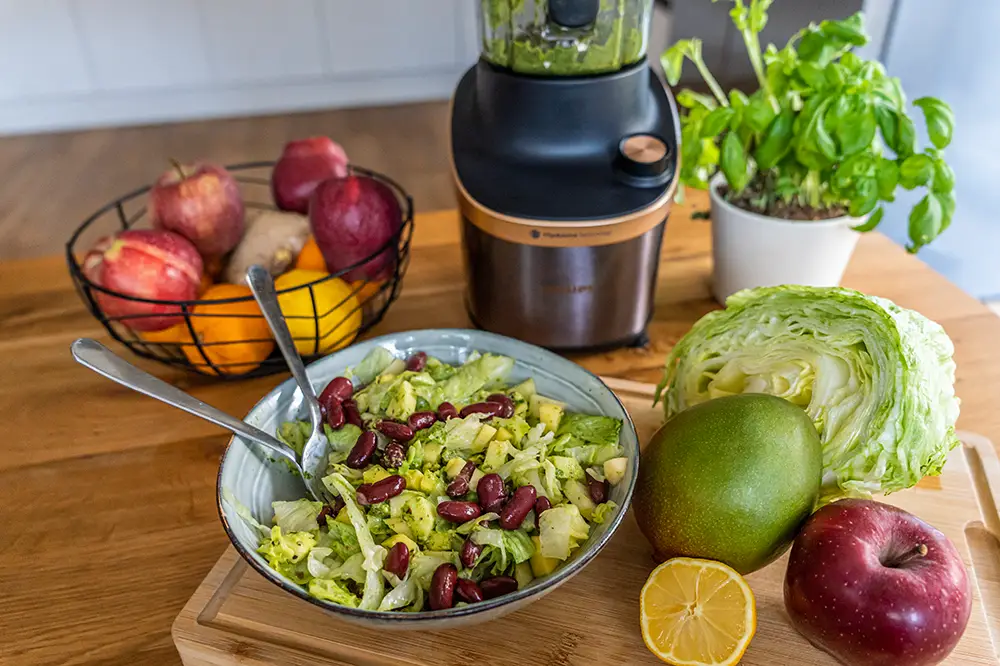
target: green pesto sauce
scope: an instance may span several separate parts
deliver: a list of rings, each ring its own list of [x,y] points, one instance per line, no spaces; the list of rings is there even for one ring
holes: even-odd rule
[[[638,24],[638,18],[624,11],[625,0],[601,0],[601,12],[595,25],[588,30],[569,35],[564,39],[543,38],[539,32],[539,24],[544,25],[544,17],[530,23],[529,32],[521,32],[517,20],[524,9],[524,0],[481,0],[483,4],[483,15],[487,23],[482,55],[489,61],[519,73],[556,76],[585,75],[613,72],[639,60],[643,54],[643,34]]]

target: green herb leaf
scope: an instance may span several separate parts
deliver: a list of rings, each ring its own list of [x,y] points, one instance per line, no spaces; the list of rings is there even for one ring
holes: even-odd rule
[[[923,111],[927,127],[928,134],[931,141],[938,149],[944,149],[951,143],[954,126],[954,115],[949,105],[939,99],[931,97],[924,97],[914,101],[914,105],[918,107]]]
[[[866,222],[853,228],[854,231],[863,232],[867,232],[876,228],[883,218],[884,212],[884,208],[880,206],[875,210],[871,214]]]
[[[729,92],[729,101],[732,108],[739,112],[749,103],[748,97],[741,91],[736,89],[734,89]]]
[[[786,108],[775,118],[767,129],[762,139],[754,153],[754,157],[757,162],[759,168],[765,170],[773,168],[790,151],[793,137],[794,112]]]
[[[936,196],[928,194],[914,207],[909,217],[908,233],[912,244],[907,248],[909,252],[914,253],[929,243],[940,234],[944,217],[942,205]]]
[[[738,194],[744,189],[749,181],[748,164],[747,155],[743,145],[736,133],[730,132],[723,140],[720,159],[720,166],[733,193]]]
[[[731,107],[718,107],[708,114],[702,124],[700,136],[703,138],[713,138],[718,136],[722,131],[726,129],[736,113]]]
[[[763,94],[758,93],[751,97],[748,104],[743,112],[743,119],[752,132],[759,135],[767,129],[774,118],[776,114],[769,102]]]
[[[939,194],[946,194],[951,192],[954,188],[954,172],[949,165],[940,158],[934,159],[934,176],[933,180],[932,191]]]
[[[843,118],[836,128],[836,137],[839,144],[841,153],[846,156],[852,155],[868,149],[875,137],[877,126],[876,116],[873,107],[860,99],[855,99],[852,108],[855,112],[849,117]]]
[[[716,108],[717,102],[713,97],[692,91],[688,89],[684,89],[677,94],[676,101],[679,106],[690,109],[701,108],[712,110]]]
[[[680,80],[685,56],[690,50],[690,40],[680,40],[662,54],[660,60],[667,80],[671,86],[676,86]]]
[[[863,46],[867,44],[869,39],[864,27],[863,15],[860,11],[845,19],[837,21],[825,20],[820,25],[820,29],[823,34],[828,36],[837,38],[854,46]]]
[[[955,198],[952,192],[946,193],[933,193],[933,195],[938,201],[942,209],[942,221],[940,229],[941,234],[950,226],[955,210]]]
[[[922,154],[915,154],[905,159],[900,166],[899,183],[905,188],[911,190],[928,184],[934,176],[934,162],[929,156]]]
[[[795,72],[803,82],[810,87],[816,90],[821,90],[827,87],[828,81],[826,75],[825,68],[814,62],[805,61],[801,63]]]
[[[901,113],[898,117],[898,129],[899,133],[898,137],[897,144],[893,149],[899,157],[906,157],[916,152],[916,133],[914,123],[909,117]]]
[[[854,217],[861,217],[871,212],[877,204],[879,199],[879,194],[877,181],[873,178],[867,178],[856,181],[855,186],[855,192],[850,201],[849,206],[849,214]]]
[[[898,166],[895,161],[885,158],[880,158],[876,176],[879,192],[879,198],[884,201],[891,202],[895,200],[895,190],[899,183],[900,171]]]

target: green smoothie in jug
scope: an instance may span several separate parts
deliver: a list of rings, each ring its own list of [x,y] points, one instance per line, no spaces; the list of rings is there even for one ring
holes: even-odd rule
[[[613,72],[638,61],[645,55],[645,41],[652,0],[601,0],[597,17],[591,24],[581,27],[565,27],[548,20],[548,0],[481,0],[483,19],[483,56],[490,62],[523,74],[558,76],[580,76]]]

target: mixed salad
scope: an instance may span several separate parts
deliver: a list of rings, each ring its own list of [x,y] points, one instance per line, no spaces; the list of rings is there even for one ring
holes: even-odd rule
[[[539,395],[531,378],[512,387],[506,380],[515,362],[509,357],[473,352],[463,365],[453,366],[419,352],[404,361],[377,347],[357,366],[331,382],[320,396],[331,452],[324,484],[338,499],[334,506],[306,499],[273,502],[273,527],[259,526],[263,537],[258,550],[276,572],[305,587],[313,597],[360,609],[412,611],[433,610],[474,603],[509,593],[558,568],[589,536],[591,527],[608,519],[616,507],[609,499],[610,487],[623,479],[627,462],[619,442],[621,419],[568,412],[562,403]],[[277,436],[300,452],[311,431],[308,422],[282,423]]]

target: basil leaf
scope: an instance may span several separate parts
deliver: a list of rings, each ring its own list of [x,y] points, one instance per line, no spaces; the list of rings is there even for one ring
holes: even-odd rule
[[[867,214],[873,210],[877,204],[879,199],[878,184],[874,178],[858,180],[855,184],[855,193],[852,197],[849,203],[849,214],[853,217],[861,217]]]
[[[950,226],[955,210],[955,198],[952,192],[946,193],[934,193],[934,196],[938,201],[942,209],[942,221],[940,231],[942,233]]]
[[[794,112],[786,108],[775,118],[767,129],[761,141],[755,150],[754,157],[760,169],[771,169],[790,151],[793,136]]]
[[[736,133],[730,132],[723,141],[720,158],[720,166],[733,193],[739,193],[744,189],[749,181],[748,164],[747,156],[743,145]]]
[[[934,176],[934,162],[929,156],[922,154],[915,154],[905,159],[900,166],[899,183],[905,188],[911,190],[928,184]]]
[[[728,127],[730,122],[736,113],[731,107],[718,107],[708,114],[702,124],[700,136],[703,138],[713,138],[718,136],[722,131]]]
[[[940,149],[944,149],[951,143],[954,126],[954,115],[949,105],[939,99],[931,97],[924,97],[914,101],[914,105],[918,107],[923,111],[929,137],[934,146]]]
[[[876,228],[883,218],[884,212],[884,208],[880,206],[871,214],[866,222],[853,228],[854,231],[863,232],[867,232]]]
[[[889,202],[895,201],[895,190],[899,183],[900,171],[898,166],[895,161],[884,158],[880,158],[876,178],[878,185],[880,199]]]
[[[911,212],[909,218],[908,233],[912,244],[907,248],[909,252],[914,253],[929,243],[940,234],[944,217],[942,205],[936,196],[929,194],[921,199]]]
[[[946,194],[951,192],[954,188],[954,172],[948,164],[939,158],[934,160],[934,176],[933,180],[932,191],[939,194]]]
[[[769,102],[762,94],[755,94],[750,100],[743,112],[743,118],[749,128],[756,134],[761,134],[766,130],[776,115]]]
[[[848,43],[854,46],[863,46],[867,44],[869,39],[864,27],[863,15],[860,11],[845,19],[837,21],[831,20],[824,20],[820,25],[820,29],[823,34],[833,37]]]
[[[676,86],[680,79],[682,71],[685,54],[689,47],[684,43],[688,40],[680,40],[662,54],[660,60],[666,78],[671,86]]]
[[[810,87],[815,90],[820,90],[827,87],[827,79],[825,69],[814,62],[802,62],[795,73]]]
[[[901,157],[906,157],[916,152],[916,133],[914,123],[909,117],[901,113],[898,117],[898,129],[899,133],[897,142],[897,146],[893,148],[897,155]]]

